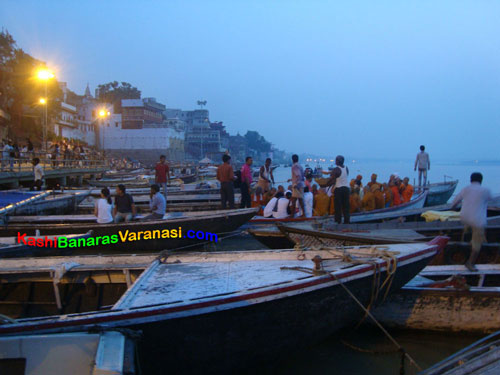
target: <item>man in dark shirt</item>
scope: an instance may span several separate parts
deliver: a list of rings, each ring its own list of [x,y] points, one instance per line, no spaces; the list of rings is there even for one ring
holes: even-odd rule
[[[119,223],[123,221],[127,222],[131,221],[134,216],[136,216],[136,207],[133,200],[132,196],[126,193],[125,185],[121,184],[117,186],[116,192],[115,203],[113,211],[115,223]]]
[[[232,209],[234,208],[234,188],[233,184],[234,178],[234,172],[230,162],[231,157],[226,154],[222,156],[223,164],[218,167],[217,172],[217,180],[219,180],[221,184],[221,196],[222,208],[225,209],[228,201],[229,203],[229,208]]]

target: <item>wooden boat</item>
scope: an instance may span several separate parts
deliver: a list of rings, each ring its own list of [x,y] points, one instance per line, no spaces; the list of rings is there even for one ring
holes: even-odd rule
[[[119,179],[121,180],[101,180],[89,181],[89,185],[96,187],[101,187],[115,188],[119,184],[123,184],[127,188],[149,188],[151,184],[150,184],[149,180],[133,179],[128,181]]]
[[[166,211],[167,213],[182,212],[205,211],[213,211],[221,209],[221,205],[220,201],[211,201],[207,202],[196,202],[194,205],[193,202],[169,203],[167,204]],[[84,202],[78,206],[78,214],[93,214],[94,210],[94,204],[89,202],[89,203]],[[148,214],[151,210],[149,204],[143,203],[136,203],[135,205],[138,213]]]
[[[374,222],[405,216],[407,212],[411,212],[413,216],[415,210],[421,211],[423,207],[427,194],[427,190],[415,196],[410,202],[391,207],[374,210],[367,212],[351,213],[350,219],[351,223],[364,222]],[[263,223],[292,222],[313,221],[318,219],[318,217],[305,218],[287,218],[281,219],[269,218],[265,218],[261,216],[257,216],[251,220],[251,223]],[[334,219],[333,215],[328,216],[322,218],[326,219]]]
[[[489,333],[497,330],[500,324],[500,264],[477,264],[478,272],[470,272],[465,266],[454,265],[428,266],[414,279],[397,292],[388,297],[386,301],[373,312],[378,321],[387,327],[395,328],[427,330],[431,331]]]
[[[196,181],[197,177],[195,174],[184,174],[174,177],[180,179],[185,183],[192,183]]]
[[[500,373],[500,330],[490,335],[479,340],[467,347],[448,357],[442,361],[427,369],[419,373],[421,375],[496,375]]]
[[[206,242],[217,241],[222,234],[236,230],[255,215],[256,208],[244,209],[175,213],[166,214],[163,220],[135,221],[126,223],[98,224],[94,215],[68,215],[11,217],[12,221],[8,225],[0,227],[0,236],[15,236],[19,233],[26,233],[32,236],[37,230],[45,234],[72,234],[85,233],[93,229],[93,238],[96,242],[98,237],[108,237],[107,243],[114,235],[118,242],[103,244],[101,239],[98,245],[91,245],[95,249],[118,249],[124,251],[136,251],[140,249],[144,251],[156,251],[197,245]],[[198,238],[189,238],[190,234]],[[147,233],[149,238],[144,239]]]
[[[21,334],[16,336],[0,337],[0,373],[5,374],[33,374],[42,375],[65,374],[79,375],[98,374],[114,374],[119,375],[136,374],[135,361],[135,338],[139,336],[130,331],[110,331],[98,332],[97,331],[42,335]]]
[[[278,224],[279,229],[292,244],[305,247],[338,246],[389,244],[411,242],[421,242],[431,239],[411,229],[383,229],[367,231],[350,232],[330,231],[320,230],[312,228],[308,229],[301,227]]]
[[[40,215],[63,214],[69,214],[75,212],[79,204],[90,195],[90,191],[85,192],[56,194],[47,194],[44,199],[40,199],[30,204],[17,207],[8,214],[12,215]]]
[[[0,258],[6,258],[34,256],[46,256],[63,255],[70,252],[71,249],[67,248],[62,248],[57,246],[57,241],[59,237],[65,237],[68,239],[88,239],[92,234],[91,230],[86,233],[82,234],[56,235],[46,236],[42,236],[37,233],[34,237],[33,235],[34,240],[40,242],[40,240],[44,243],[40,246],[36,245],[25,244],[24,241],[20,241],[19,236],[11,237],[0,237]]]
[[[425,207],[441,205],[446,204],[453,194],[458,184],[458,179],[453,181],[446,181],[446,182],[430,184],[425,187],[428,191],[428,194],[425,203]]]
[[[15,210],[25,206],[30,205],[41,199],[45,198],[51,191],[40,192],[36,192],[18,191],[8,190],[10,191],[0,191],[0,216],[1,216],[15,212]]]
[[[139,343],[139,361],[144,373],[164,373],[165,368],[174,373],[236,373],[250,365],[254,366],[279,357],[323,339],[339,329],[356,322],[365,314],[345,291],[344,287],[352,291],[362,304],[375,303],[388,291],[396,290],[413,278],[446,241],[441,238],[427,244],[402,244],[389,246],[380,251],[371,247],[317,250],[298,254],[296,250],[171,254],[154,261],[115,303],[105,310],[75,313],[58,316],[23,318],[0,325],[0,337],[33,334],[66,333],[85,330],[96,325],[106,329],[125,328],[143,331],[143,338]],[[18,272],[26,274],[28,259],[17,266],[12,261],[0,267],[0,278],[13,281],[14,286],[19,284],[14,275]],[[82,301],[88,300],[87,294],[96,295],[95,287],[88,283],[89,287],[78,290]],[[373,293],[374,273],[379,275],[381,282],[378,295]],[[121,261],[113,256],[114,270],[119,269]],[[355,263],[346,261],[346,253],[357,259]],[[11,293],[4,300],[19,298],[19,294]],[[13,304],[0,304],[0,307],[13,308]]]
[[[373,231],[379,231],[377,237],[383,237],[382,241],[390,241],[387,231],[410,230],[414,232],[419,236],[430,237],[438,235],[447,235],[451,241],[467,241],[471,238],[469,233],[464,235],[464,226],[459,222],[394,222],[351,224],[339,224],[333,223],[329,220],[318,220],[306,222],[286,223],[281,223],[281,229],[276,225],[262,225],[252,227],[246,230],[255,238],[266,246],[273,249],[280,249],[293,247],[296,243],[282,232],[286,229],[297,230],[304,236],[309,234],[313,237],[325,237],[327,233],[340,236],[345,240],[357,241],[354,243],[366,243],[366,237],[373,236]],[[451,263],[464,262],[470,249],[467,245],[454,244],[452,248],[447,248],[440,261],[444,263]],[[496,243],[500,242],[500,216],[488,218],[486,234],[488,242]],[[497,250],[494,244],[484,257],[494,259]],[[489,244],[482,247],[488,248]],[[383,235],[381,231],[386,231]]]

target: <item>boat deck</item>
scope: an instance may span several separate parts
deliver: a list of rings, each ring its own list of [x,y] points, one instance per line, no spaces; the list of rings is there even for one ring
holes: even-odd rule
[[[380,250],[389,250],[396,258],[429,247],[427,244],[406,244],[374,247],[359,247],[301,252],[291,250],[277,251],[250,251],[230,253],[214,253],[198,255],[172,256],[168,258],[168,263],[155,262],[141,276],[134,285],[115,305],[113,309],[128,309],[161,304],[185,303],[206,300],[230,294],[235,294],[275,287],[284,284],[289,284],[316,277],[312,272],[314,265],[312,258],[318,254],[323,260],[322,265],[325,271],[336,272],[350,268],[366,267],[367,262],[380,262],[384,267],[388,260],[380,258]],[[365,261],[362,265],[343,260],[346,253],[357,260]]]

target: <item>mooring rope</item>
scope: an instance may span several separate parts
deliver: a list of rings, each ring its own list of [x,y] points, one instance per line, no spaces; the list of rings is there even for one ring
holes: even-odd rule
[[[411,364],[420,371],[423,370],[418,364],[390,334],[376,319],[369,311],[378,298],[380,291],[384,288],[386,288],[382,302],[387,296],[389,291],[397,269],[397,256],[398,252],[388,251],[388,246],[378,247],[369,247],[370,254],[364,254],[378,257],[386,262],[386,268],[387,276],[380,286],[382,272],[380,263],[375,260],[365,260],[353,258],[353,254],[348,252],[346,248],[342,247],[338,248],[313,248],[310,250],[325,250],[335,257],[331,259],[342,259],[342,261],[354,264],[368,264],[372,265],[374,272],[370,302],[366,308],[359,300],[339,278],[332,272],[326,271],[321,263],[322,270],[317,270],[305,267],[281,267],[282,270],[294,270],[316,275],[319,273],[328,274],[334,278],[349,295],[362,309],[365,313],[364,317],[357,323],[356,329],[368,316],[377,325],[402,354],[402,361],[400,373],[404,373],[404,358],[407,358]],[[305,248],[297,244],[294,249],[304,253]],[[355,347],[351,344],[344,344],[350,347]],[[359,347],[357,350],[363,351]]]

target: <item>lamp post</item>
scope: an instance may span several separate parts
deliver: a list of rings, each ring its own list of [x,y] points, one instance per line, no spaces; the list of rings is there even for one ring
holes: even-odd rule
[[[47,138],[48,116],[48,92],[47,81],[55,77],[54,73],[47,69],[40,69],[37,73],[37,78],[44,82],[45,97],[40,99],[40,103],[44,105],[44,122],[42,132],[42,147],[47,151]]]
[[[104,120],[108,117],[110,116],[110,111],[106,110],[108,109],[103,108],[98,111],[98,117],[101,121],[100,122],[102,129],[100,129],[101,135],[100,139],[101,138],[100,142],[102,150],[106,149],[105,148],[104,141],[105,140],[104,133]]]

